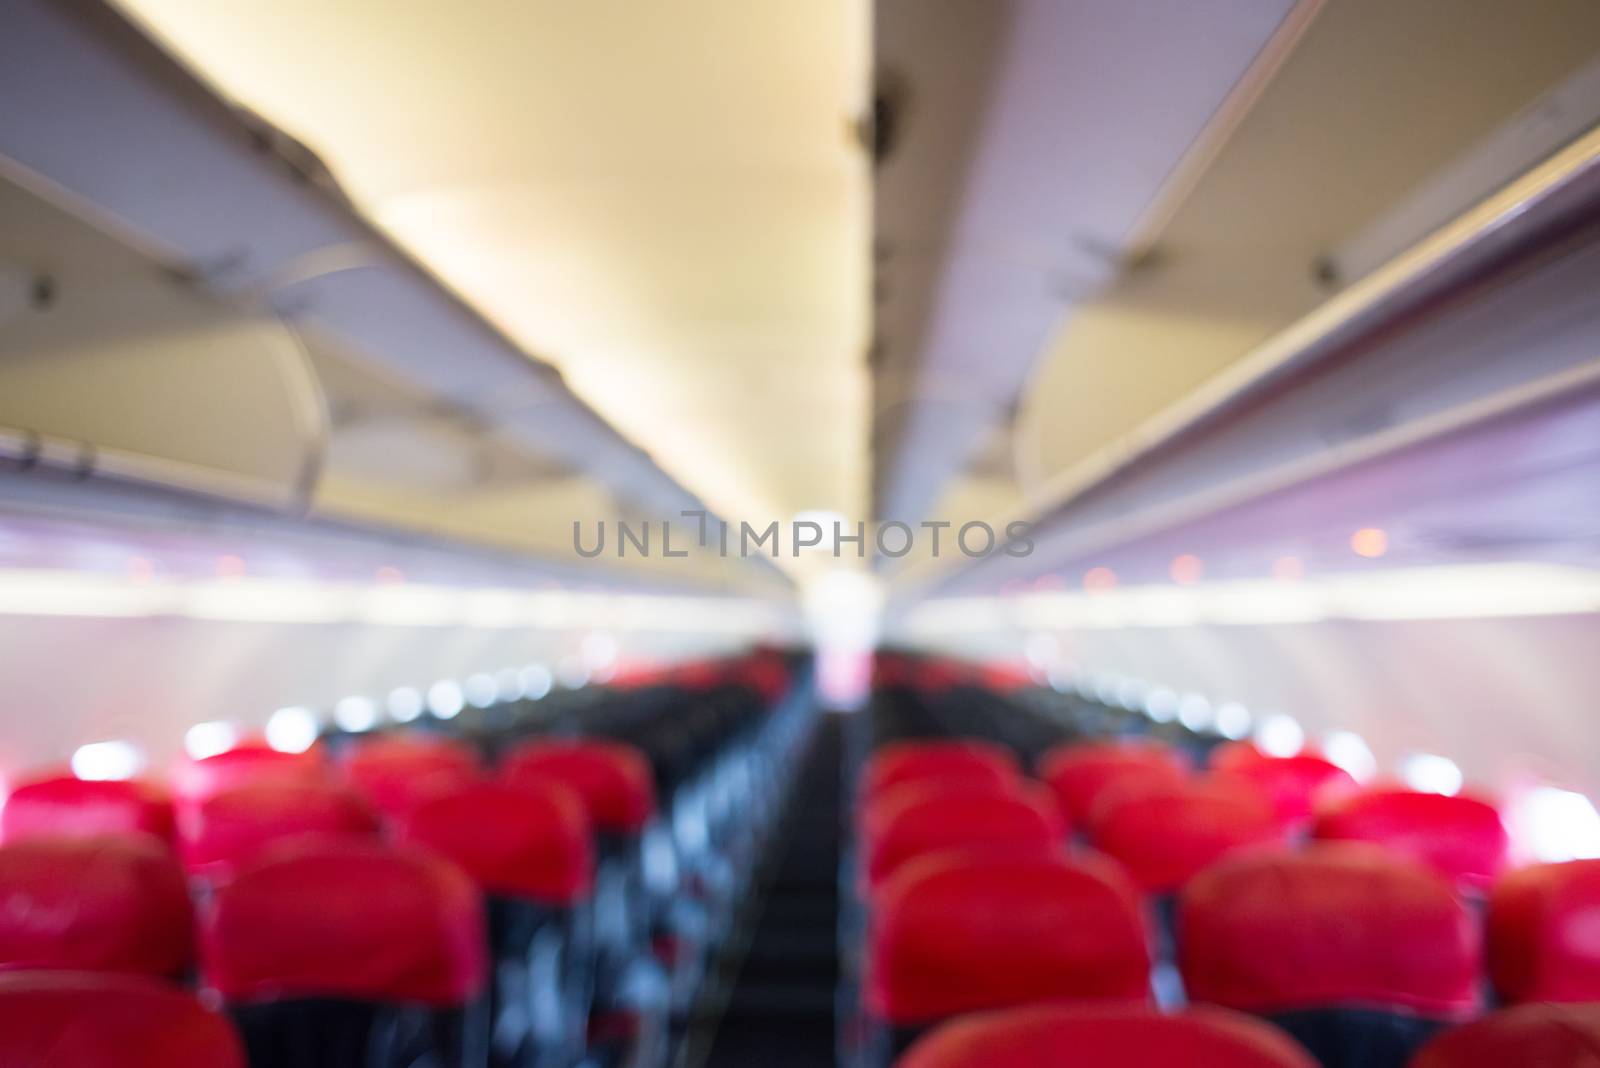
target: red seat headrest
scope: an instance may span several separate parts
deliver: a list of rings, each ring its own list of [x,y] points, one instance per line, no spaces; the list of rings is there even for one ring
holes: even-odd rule
[[[879,885],[905,862],[916,857],[947,850],[989,847],[1046,852],[1064,846],[1066,830],[1052,798],[1041,789],[1001,792],[930,787],[910,783],[885,792],[871,807],[873,829],[864,839],[868,885]]]
[[[325,780],[326,768],[320,746],[300,753],[287,753],[270,748],[265,742],[244,742],[229,750],[199,759],[183,759],[173,773],[174,794],[182,802],[198,801],[222,790],[266,779],[288,779],[300,782],[319,782]]]
[[[442,1006],[461,1005],[482,989],[486,971],[484,915],[479,892],[465,873],[444,859],[419,851],[355,842],[302,841],[281,846],[219,888],[201,918],[200,933],[204,981],[228,1001],[237,1002],[303,997],[343,997],[375,1001],[410,1001]]]
[[[1303,824],[1315,814],[1319,805],[1333,803],[1359,790],[1355,780],[1342,768],[1318,756],[1302,754],[1290,757],[1266,757],[1217,773],[1218,778],[1245,784],[1260,791],[1274,806],[1281,820],[1288,824]]]
[[[1181,894],[1177,926],[1180,936],[1180,964],[1190,998],[1255,1012],[1352,1005],[1407,1010],[1438,1016],[1457,1016],[1476,1008],[1479,947],[1475,923],[1444,878],[1419,865],[1396,859],[1377,847],[1354,843],[1326,843],[1296,854],[1250,852],[1225,859],[1195,876]]]
[[[181,855],[189,872],[218,876],[253,860],[268,844],[303,835],[362,838],[375,835],[379,828],[375,813],[360,796],[343,787],[322,783],[304,783],[289,779],[268,779],[220,791],[182,811],[179,821]]]
[[[1063,811],[1074,825],[1084,825],[1091,816],[1094,803],[1103,792],[1120,783],[1136,778],[1176,783],[1187,775],[1188,769],[1181,755],[1170,747],[1155,741],[1140,739],[1102,743],[1071,743],[1051,749],[1039,761],[1039,775],[1055,793]]]
[[[1231,771],[1263,761],[1274,759],[1249,740],[1234,740],[1217,745],[1208,753],[1207,766],[1216,771]]]
[[[247,1068],[242,1046],[227,1019],[204,1008],[194,997],[155,980],[142,977],[71,972],[34,972],[0,975],[0,1063],[10,1068]]]
[[[431,849],[456,863],[490,893],[568,906],[588,895],[593,883],[594,849],[591,828],[582,801],[564,786],[526,782],[514,784],[473,783],[422,802],[400,821],[398,829],[401,839]]]
[[[1426,1045],[1410,1063],[1410,1068],[1505,1068],[1510,1065],[1527,1065],[1539,1068],[1593,1068],[1600,1063],[1600,1004],[1566,1004],[1536,1003],[1506,1009],[1442,1033]]]
[[[1191,877],[1225,855],[1243,848],[1284,842],[1284,830],[1273,808],[1259,793],[1238,785],[1204,779],[1156,784],[1142,777],[1136,785],[1109,789],[1094,806],[1088,834],[1095,847],[1122,864],[1142,890],[1165,894],[1180,889]]]
[[[506,755],[501,764],[502,775],[508,782],[524,781],[554,783],[570,788],[583,800],[592,824],[598,831],[625,834],[639,832],[655,812],[655,790],[652,770],[646,757],[635,747],[618,742],[586,740],[538,740],[523,744]]]
[[[1139,1068],[1158,1065],[1181,1065],[1185,1068],[1317,1068],[1316,1062],[1294,1040],[1270,1025],[1244,1015],[1213,1008],[1195,1008],[1172,1016],[1138,1005],[1061,1005],[1036,1006],[968,1015],[941,1026],[917,1041],[896,1063],[895,1068],[1039,1068],[1068,1064],[1085,1068]]]
[[[1014,754],[1000,746],[976,739],[953,739],[942,741],[914,741],[893,743],[879,747],[866,762],[861,777],[863,797],[870,798],[893,787],[916,781],[938,782],[948,785],[959,783],[975,786],[982,784],[1000,788],[1010,787],[1021,775]]]
[[[98,838],[34,838],[0,846],[0,968],[35,968],[122,972],[176,978],[192,960],[191,909],[184,874],[167,846],[151,836],[115,836]]]
[[[171,800],[166,791],[156,785],[139,781],[85,781],[68,775],[29,781],[15,788],[0,811],[0,838],[7,842],[40,835],[94,836],[125,833],[147,833],[169,842],[173,835],[173,814]]]
[[[1600,1001],[1600,860],[1582,860],[1538,865],[1506,874],[1492,891],[1487,928],[1489,971],[1496,988],[1505,1001]]]
[[[1037,856],[940,854],[908,863],[879,890],[868,948],[867,1003],[874,1016],[895,1025],[922,1024],[967,1011],[1063,998],[1145,998],[1148,992],[1150,961],[1145,922],[1135,891],[1109,862]]]
[[[348,750],[342,761],[344,775],[354,788],[386,815],[401,816],[414,805],[437,793],[454,789],[477,777],[482,769],[476,753],[468,746],[452,739],[412,732],[364,741]]]
[[[1312,832],[1318,839],[1372,842],[1430,866],[1460,884],[1481,889],[1487,887],[1506,866],[1509,838],[1497,810],[1491,804],[1469,797],[1423,793],[1402,789],[1372,790],[1343,800],[1319,813]]]

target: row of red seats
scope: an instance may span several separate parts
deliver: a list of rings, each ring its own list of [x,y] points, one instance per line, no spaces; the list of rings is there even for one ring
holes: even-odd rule
[[[256,741],[179,765],[169,790],[147,782],[91,782],[49,773],[17,786],[0,815],[0,970],[15,972],[0,989],[0,1018],[27,1016],[31,1026],[0,1030],[0,1064],[242,1064],[234,1032],[176,988],[197,966],[202,990],[229,1009],[254,1066],[368,1063],[361,1051],[383,1046],[383,1063],[412,1064],[415,1055],[439,1056],[441,1064],[576,1063],[592,1033],[577,1020],[576,1050],[496,1056],[506,1028],[486,1003],[500,996],[506,961],[490,962],[507,934],[523,939],[505,959],[529,966],[553,926],[568,943],[554,979],[573,988],[603,982],[605,947],[596,883],[607,849],[631,838],[637,862],[640,832],[657,814],[652,768],[632,746],[596,740],[535,740],[512,746],[490,770],[470,747],[442,736],[414,734],[367,739],[330,761],[322,748],[284,754]],[[507,1014],[533,1028],[550,1009],[548,1001]],[[764,696],[777,682],[768,671],[755,680]],[[511,982],[518,992],[535,980],[526,975]]]
[[[1392,790],[1360,792],[1341,770],[1313,756],[1277,759],[1237,747],[1224,750],[1212,774],[1196,777],[1171,750],[1147,742],[1065,746],[1040,761],[1041,784],[1024,778],[1009,752],[978,742],[894,744],[877,750],[865,769],[861,796],[862,888],[870,913],[865,1002],[869,1014],[897,1048],[931,1025],[968,1012],[1050,999],[1148,999],[1152,952],[1142,894],[1176,895],[1177,962],[1191,1000],[1267,1016],[1318,1052],[1325,1064],[1399,1064],[1431,1033],[1481,1012],[1479,927],[1460,893],[1483,890],[1505,866],[1506,839],[1494,808],[1480,801]],[[1600,861],[1528,868],[1500,879],[1489,901],[1488,971],[1506,1001],[1600,999],[1600,952],[1584,946],[1587,916],[1600,905]],[[1072,855],[1064,847],[1068,826],[1079,830],[1097,852]],[[1309,830],[1315,844],[1292,851],[1287,843]]]

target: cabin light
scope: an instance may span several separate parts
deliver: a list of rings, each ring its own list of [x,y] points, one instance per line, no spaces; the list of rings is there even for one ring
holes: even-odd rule
[[[1415,790],[1422,792],[1449,795],[1457,795],[1463,784],[1463,776],[1459,767],[1451,760],[1441,755],[1425,753],[1415,753],[1406,757],[1401,764],[1400,773],[1404,782]]]
[[[428,711],[439,719],[454,719],[462,710],[465,703],[462,688],[458,683],[452,680],[439,680],[428,689],[426,703]]]
[[[415,687],[403,686],[392,690],[386,700],[386,708],[391,718],[399,723],[409,723],[417,719],[423,711],[424,705],[421,693]]]
[[[524,688],[517,669],[511,668],[505,668],[496,673],[494,677],[497,699],[506,702],[518,700],[524,696]]]
[[[343,698],[336,703],[333,715],[336,725],[345,732],[358,733],[370,730],[378,723],[378,709],[376,703],[368,697],[355,695]]]
[[[1172,721],[1178,714],[1181,702],[1179,696],[1174,690],[1162,687],[1150,690],[1144,702],[1143,710],[1150,719],[1158,723],[1166,723]]]
[[[1294,582],[1303,579],[1306,573],[1306,568],[1302,559],[1292,555],[1285,555],[1274,560],[1271,570],[1272,577],[1281,582]]]
[[[1204,566],[1199,557],[1186,553],[1176,557],[1170,562],[1169,573],[1173,581],[1181,585],[1192,585],[1200,581],[1204,574]]]
[[[1144,706],[1145,696],[1148,690],[1148,686],[1140,680],[1131,678],[1123,678],[1116,684],[1114,704],[1127,711],[1138,711]]]
[[[619,651],[617,640],[610,632],[598,631],[586,636],[581,643],[580,653],[586,666],[592,670],[608,668],[615,664]]]
[[[590,669],[581,657],[576,655],[565,655],[558,660],[555,673],[557,682],[566,690],[576,690],[586,686],[590,679]]]
[[[1215,719],[1215,728],[1224,737],[1231,740],[1240,740],[1248,736],[1252,722],[1250,713],[1245,706],[1237,702],[1226,702],[1216,708]]]
[[[128,561],[128,574],[130,581],[140,585],[152,581],[155,575],[155,565],[149,558],[141,556],[131,556]]]
[[[246,573],[247,568],[245,560],[240,556],[232,554],[225,554],[218,557],[216,562],[215,571],[218,578],[227,579],[233,579],[241,577]]]
[[[377,568],[374,573],[375,581],[381,584],[402,584],[405,580],[404,573],[397,567],[390,565],[384,565]]]
[[[1374,527],[1360,528],[1352,534],[1350,541],[1352,551],[1365,558],[1380,558],[1388,552],[1388,535],[1383,529]]]
[[[548,695],[552,687],[553,680],[551,671],[543,665],[532,664],[523,668],[519,673],[519,680],[525,699],[538,700]]]
[[[1588,797],[1580,793],[1550,786],[1539,786],[1522,793],[1509,808],[1506,819],[1514,848],[1521,859],[1532,862],[1561,862],[1600,857],[1600,813]]]
[[[1088,570],[1083,577],[1083,587],[1092,592],[1112,590],[1117,586],[1117,577],[1112,569],[1102,566],[1098,566]]]
[[[191,759],[200,760],[231,750],[238,742],[239,730],[235,724],[222,721],[209,721],[195,724],[186,729],[184,740],[184,750]]]
[[[1202,695],[1192,693],[1183,696],[1177,707],[1177,717],[1180,724],[1191,731],[1199,732],[1208,728],[1214,720],[1214,714],[1211,702]]]
[[[1059,660],[1061,652],[1059,641],[1054,634],[1047,633],[1033,633],[1024,642],[1024,655],[1029,664],[1047,670]]]
[[[1056,693],[1064,693],[1073,688],[1076,678],[1076,671],[1071,665],[1060,663],[1049,665],[1046,672],[1047,682]]]
[[[264,732],[267,743],[272,749],[287,753],[299,753],[307,751],[315,744],[321,730],[316,715],[310,709],[300,706],[291,706],[277,709],[268,720]]]
[[[1377,761],[1371,749],[1360,735],[1351,731],[1342,730],[1328,733],[1323,740],[1322,750],[1327,760],[1343,769],[1358,782],[1369,782],[1376,774],[1378,769]]]
[[[498,693],[498,687],[494,676],[487,673],[478,673],[469,677],[464,683],[464,692],[466,703],[477,709],[487,709],[495,703]]]
[[[1275,757],[1289,757],[1299,754],[1304,745],[1305,737],[1303,728],[1294,718],[1284,713],[1279,712],[1266,715],[1256,729],[1254,740],[1263,753]]]
[[[145,762],[144,756],[140,749],[132,743],[124,740],[109,740],[86,744],[78,748],[73,754],[70,761],[71,770],[78,779],[91,781],[122,780],[131,779],[143,769]]]

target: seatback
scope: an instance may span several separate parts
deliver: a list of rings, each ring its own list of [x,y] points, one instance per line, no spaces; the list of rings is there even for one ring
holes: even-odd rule
[[[1478,1007],[1479,948],[1476,924],[1447,881],[1434,872],[1363,843],[1326,843],[1297,854],[1241,854],[1223,860],[1192,878],[1180,898],[1177,925],[1180,966],[1190,999],[1258,1013],[1287,1028],[1329,1068],[1396,1068],[1438,1028],[1471,1015]]]
[[[1491,893],[1487,929],[1489,971],[1497,993],[1506,1002],[1546,1001],[1557,1002],[1600,1001],[1600,944],[1595,937],[1595,916],[1600,913],[1600,860],[1580,860],[1562,863],[1538,865],[1511,872],[1502,878]]]
[[[345,787],[329,783],[270,778],[221,790],[184,808],[179,817],[180,854],[189,873],[215,879],[252,860],[273,842],[306,835],[361,838],[375,836],[379,828],[376,814],[361,797]]]
[[[1507,860],[1508,836],[1497,809],[1484,801],[1464,796],[1451,796],[1400,789],[1362,791],[1326,809],[1316,817],[1312,836],[1325,840],[1367,841],[1431,866],[1463,888],[1484,891],[1504,869]]]
[[[487,1057],[487,1013],[477,1000],[487,981],[486,929],[481,895],[466,874],[444,859],[421,851],[353,841],[300,840],[279,845],[219,887],[201,918],[200,937],[204,984],[225,1002],[243,1034],[253,1068],[395,1068],[481,1068]]]
[[[181,976],[192,960],[191,907],[182,870],[166,845],[148,836],[122,835],[96,838],[29,838],[0,847],[0,967],[11,969],[60,969],[130,973],[169,978]]]
[[[1132,779],[1174,783],[1185,777],[1188,769],[1180,753],[1165,744],[1149,740],[1138,739],[1089,743],[1072,743],[1051,749],[1039,760],[1039,777],[1052,789],[1065,816],[1075,826],[1082,826],[1089,820],[1094,804],[1105,791]]]
[[[0,812],[0,841],[10,842],[33,836],[93,836],[136,833],[149,834],[168,842],[173,838],[173,814],[170,796],[158,785],[135,780],[89,781],[61,774],[24,782],[13,789]]]
[[[469,783],[416,804],[395,826],[399,840],[434,850],[458,865],[488,893],[490,941],[495,960],[491,993],[491,1064],[508,1066],[573,1065],[583,1050],[593,985],[594,961],[587,903],[594,884],[594,843],[586,811],[577,796],[557,785]]]
[[[1119,862],[1143,891],[1163,896],[1177,892],[1191,877],[1225,855],[1249,847],[1284,843],[1284,828],[1271,804],[1257,792],[1241,785],[1207,779],[1156,781],[1141,777],[1136,782],[1115,786],[1104,792],[1091,811],[1086,834],[1096,849]]]
[[[949,850],[989,847],[1044,852],[1065,847],[1065,826],[1050,795],[1038,789],[998,792],[912,784],[886,791],[873,806],[874,830],[865,838],[865,867],[868,886],[880,886],[902,865],[916,857]]]
[[[893,1044],[898,1048],[919,1030],[963,1012],[1058,999],[1103,998],[1142,1000],[1148,996],[1150,958],[1146,926],[1136,892],[1114,866],[1101,860],[985,852],[937,854],[907,863],[881,888],[874,902],[866,971],[866,1007],[872,1019],[898,1033]]]
[[[192,995],[145,977],[77,972],[0,973],[0,1063],[9,1068],[247,1068],[242,1046],[226,1018],[203,1007]]]
[[[1600,1063],[1600,1004],[1532,1003],[1508,1008],[1438,1035],[1413,1060],[1408,1068],[1505,1068],[1512,1065],[1526,1065],[1541,1068],[1591,1068]]]
[[[1272,803],[1280,819],[1289,827],[1302,828],[1311,821],[1320,805],[1333,803],[1358,791],[1357,783],[1344,769],[1319,756],[1302,754],[1289,757],[1267,757],[1247,761],[1217,772],[1217,778],[1237,782],[1258,790]]]
[[[1000,746],[976,739],[946,739],[935,741],[911,741],[890,743],[877,748],[862,767],[861,790],[864,799],[869,799],[890,788],[916,780],[932,780],[948,785],[959,781],[974,786],[985,783],[1000,788],[1009,788],[1021,775],[1014,755]]]
[[[297,753],[281,752],[260,741],[245,741],[226,751],[197,759],[185,758],[174,768],[172,780],[174,797],[181,807],[204,799],[222,790],[270,779],[312,783],[325,781],[327,767],[320,747]]]
[[[404,733],[363,740],[347,748],[341,755],[339,768],[346,782],[386,816],[402,816],[417,803],[475,778],[481,773],[481,764],[475,751],[457,739],[409,731]]]
[[[1161,1065],[1182,1065],[1186,1068],[1317,1068],[1314,1060],[1288,1036],[1259,1020],[1224,1010],[1199,1008],[1170,1016],[1138,1005],[1032,1006],[970,1015],[940,1026],[914,1044],[896,1063],[896,1068],[1035,1068],[1068,1064],[1082,1068],[1138,1068]]]

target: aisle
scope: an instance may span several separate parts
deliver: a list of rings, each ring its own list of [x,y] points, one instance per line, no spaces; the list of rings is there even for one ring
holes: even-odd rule
[[[825,715],[797,781],[784,829],[775,841],[783,853],[760,908],[760,915],[705,1062],[708,1068],[823,1068],[834,1063],[835,1043],[834,1000],[839,977],[837,950],[838,899],[837,883],[840,860],[841,720]]]

